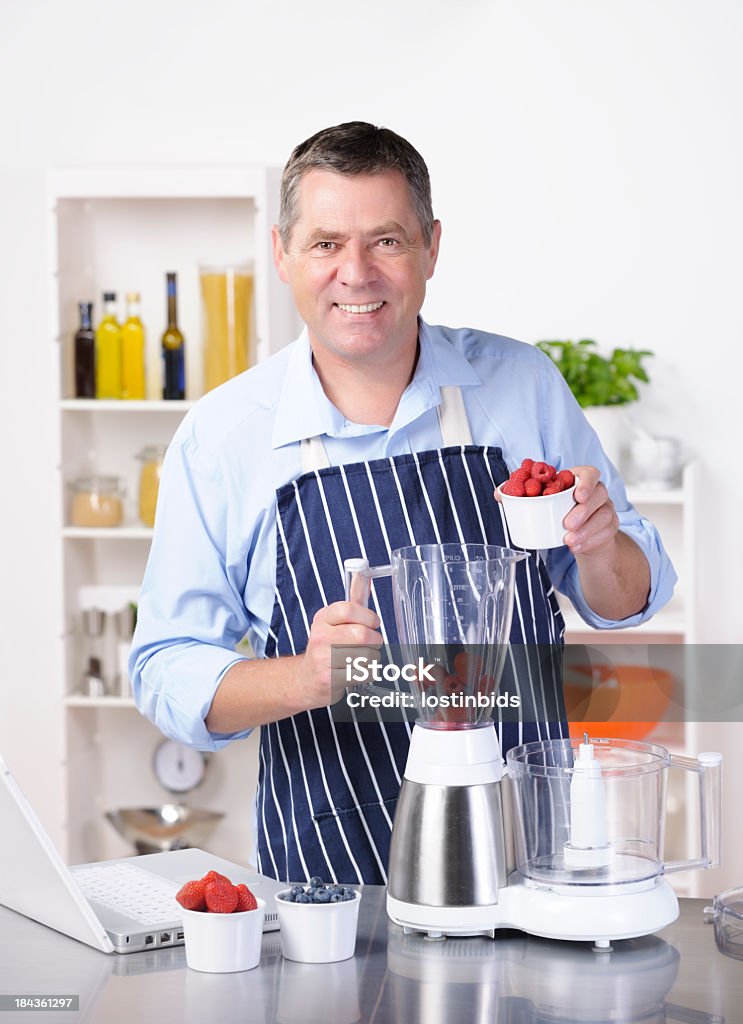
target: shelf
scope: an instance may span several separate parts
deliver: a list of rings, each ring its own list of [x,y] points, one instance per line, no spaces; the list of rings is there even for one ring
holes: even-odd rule
[[[72,694],[64,697],[64,703],[67,707],[90,708],[136,708],[133,698],[129,697],[117,697],[113,696],[96,698],[87,697],[83,695]]]
[[[153,533],[152,528],[135,525],[116,527],[85,527],[67,526],[62,529],[62,536],[66,539],[99,539],[132,540],[151,540]]]
[[[59,402],[61,410],[68,411],[132,413],[151,412],[176,413],[180,416],[194,406],[195,400],[132,400],[64,398]]]
[[[633,505],[644,504],[656,504],[681,506],[685,499],[685,494],[682,488],[667,489],[645,488],[636,485],[627,487],[626,492],[629,500]]]

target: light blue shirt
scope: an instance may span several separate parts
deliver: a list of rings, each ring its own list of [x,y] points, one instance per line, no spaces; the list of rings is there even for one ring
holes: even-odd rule
[[[313,366],[307,333],[269,359],[204,396],[182,421],[164,459],[153,541],[139,601],[138,620],[129,666],[136,706],[168,736],[201,749],[216,749],[247,733],[211,734],[203,723],[224,673],[243,656],[234,649],[246,633],[257,656],[263,655],[274,602],[276,550],[276,490],[301,474],[300,440],[320,435],[331,465],[370,460],[441,447],[442,439],[437,413],[442,385],[460,385],[474,445],[500,446],[507,466],[513,470],[527,457],[562,467],[596,465],[616,507],[622,529],[638,543],[648,559],[651,576],[650,600],[642,612],[619,622],[602,619],[588,607],[581,592],[576,561],[565,546],[545,553],[553,585],[569,597],[584,621],[599,629],[638,625],[669,601],[677,578],[655,528],[630,505],[622,482],[553,362],[537,348],[508,338],[467,329],[430,326],[420,321],[420,354],[413,380],[404,392],[390,427],[352,423],[327,399]]]

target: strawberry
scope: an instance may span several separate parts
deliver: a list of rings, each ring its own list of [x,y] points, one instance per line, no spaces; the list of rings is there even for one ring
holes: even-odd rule
[[[211,870],[202,877],[202,880],[205,884],[210,882],[219,880],[229,882],[231,881],[225,876],[219,873],[214,870]]]
[[[562,480],[557,478],[545,487],[542,493],[545,495],[560,493],[566,489]]]
[[[562,469],[557,475],[556,480],[562,480],[564,485],[564,489],[568,489],[574,485],[575,481],[575,477],[571,470],[567,469]]]
[[[532,468],[532,477],[544,484],[548,483],[554,480],[556,476],[556,472],[555,467],[544,462],[535,462]]]
[[[239,895],[235,886],[227,878],[219,878],[206,883],[205,894],[207,909],[213,913],[232,913],[238,905]]]
[[[194,911],[206,911],[205,892],[205,883],[203,879],[187,881],[176,894],[175,899],[180,905],[186,909]]]
[[[236,886],[236,890],[238,894],[238,901],[234,912],[243,912],[257,909],[257,901],[254,895],[245,884],[241,883]]]
[[[532,497],[541,495],[542,491],[542,483],[537,479],[529,479],[524,486],[525,496]]]
[[[504,494],[515,497],[525,497],[525,485],[520,481],[514,481],[509,479],[501,488],[501,492]]]
[[[530,476],[534,465],[534,460],[525,457],[521,464],[521,468],[527,471]]]

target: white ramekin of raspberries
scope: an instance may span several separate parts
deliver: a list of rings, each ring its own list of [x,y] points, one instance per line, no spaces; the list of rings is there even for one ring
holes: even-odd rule
[[[509,479],[498,487],[511,541],[515,546],[530,549],[546,549],[561,546],[564,542],[565,528],[562,521],[575,504],[574,493],[578,480],[569,469],[558,470],[548,463],[527,458],[510,475]]]

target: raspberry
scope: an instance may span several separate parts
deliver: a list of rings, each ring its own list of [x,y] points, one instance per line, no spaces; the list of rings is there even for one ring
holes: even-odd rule
[[[205,887],[206,883],[202,880],[187,881],[176,894],[175,899],[180,905],[186,909],[194,911],[206,911],[205,892]]]
[[[532,468],[532,477],[544,484],[548,483],[554,480],[556,476],[556,470],[553,466],[544,462],[535,462]]]
[[[207,909],[213,913],[232,913],[238,905],[239,895],[235,886],[227,878],[218,879],[206,883],[205,892]]]
[[[553,482],[547,485],[542,492],[545,495],[560,493],[566,489],[563,482],[557,477]]]
[[[257,901],[254,895],[245,884],[241,883],[236,886],[236,890],[238,894],[238,901],[234,912],[243,912],[257,909]]]
[[[575,481],[575,477],[571,470],[567,469],[562,469],[557,475],[556,479],[562,481],[565,489],[568,489],[574,485]]]
[[[532,470],[534,465],[534,460],[525,457],[521,464],[521,468],[527,471],[527,473],[531,475]]]
[[[524,484],[525,495],[530,497],[539,496],[542,494],[542,483],[537,479],[530,479]]]
[[[525,485],[520,481],[508,480],[501,488],[501,492],[504,494],[515,497],[525,497]]]
[[[512,481],[521,481],[522,483],[529,479],[531,475],[530,471],[524,468],[520,468],[513,471],[510,475],[509,480]]]

